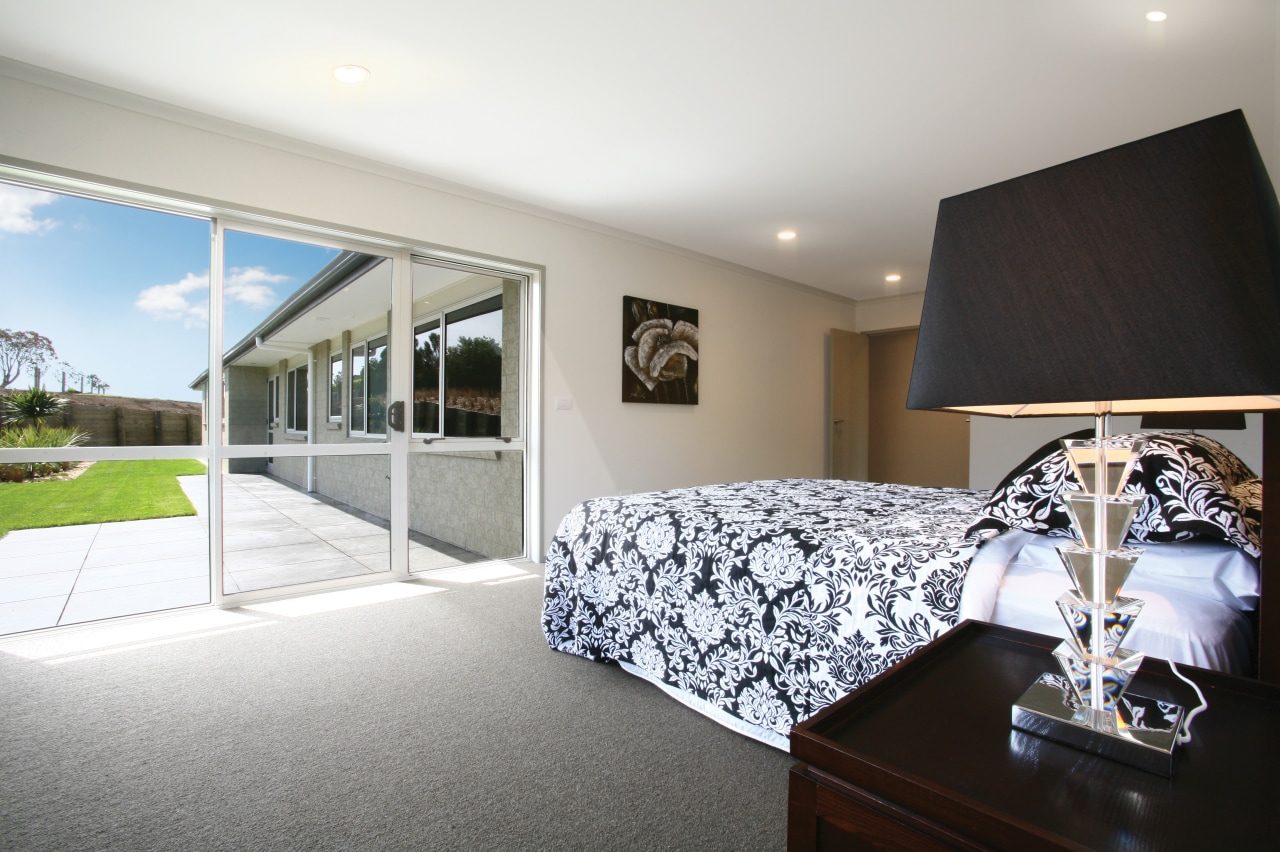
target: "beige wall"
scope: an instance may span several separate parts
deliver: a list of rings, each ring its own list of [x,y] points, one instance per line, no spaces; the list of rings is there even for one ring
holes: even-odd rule
[[[870,336],[870,373],[869,477],[871,481],[940,487],[967,487],[969,479],[969,419],[963,415],[906,409],[906,400],[918,331],[909,330]]]
[[[51,79],[34,82],[4,75],[0,69],[0,158],[26,161],[113,182],[285,216],[545,267],[542,420],[544,424],[541,549],[565,512],[580,500],[607,494],[757,478],[823,476],[826,461],[825,336],[831,326],[855,328],[855,306],[849,301],[624,236],[452,192],[418,177],[125,96]],[[701,320],[700,405],[688,407],[622,404],[619,383],[621,303],[626,294],[698,308]]]

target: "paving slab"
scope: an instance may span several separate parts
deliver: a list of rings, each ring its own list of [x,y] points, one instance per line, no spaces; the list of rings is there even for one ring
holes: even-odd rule
[[[207,477],[202,475],[177,478],[197,512],[195,516],[17,530],[0,539],[0,635],[166,609],[209,603]],[[277,588],[342,577],[390,571],[390,533],[383,526],[268,477],[250,474],[224,476],[224,591],[228,593]],[[430,545],[410,541],[410,570],[417,572],[464,564],[479,557],[429,538]]]

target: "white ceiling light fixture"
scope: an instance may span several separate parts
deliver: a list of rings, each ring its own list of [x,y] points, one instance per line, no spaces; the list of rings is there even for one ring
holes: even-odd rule
[[[785,241],[790,241],[796,239],[797,233],[792,230],[782,230],[777,235],[777,239]]]
[[[358,84],[367,81],[371,76],[371,72],[366,67],[352,64],[346,64],[334,67],[332,72],[335,79],[340,82],[346,84]]]
[[[896,283],[902,281],[902,276],[896,273],[892,273],[885,276],[885,282]]]
[[[1151,11],[1146,14],[1146,19],[1150,22],[1157,23],[1165,21],[1167,18],[1167,13],[1160,11]]]

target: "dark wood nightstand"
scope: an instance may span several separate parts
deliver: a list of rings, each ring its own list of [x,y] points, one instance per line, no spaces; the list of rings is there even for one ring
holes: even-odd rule
[[[1263,849],[1280,844],[1280,687],[1184,666],[1179,668],[1204,690],[1210,707],[1192,722],[1193,741],[1176,748],[1172,778],[1165,778],[1012,729],[1011,706],[1036,678],[1057,668],[1050,652],[1060,640],[971,620],[793,729],[790,752],[800,761],[791,771],[788,828],[788,849]],[[1165,661],[1147,658],[1133,684],[1136,692],[1192,708],[1199,704],[1192,689],[1173,677]]]

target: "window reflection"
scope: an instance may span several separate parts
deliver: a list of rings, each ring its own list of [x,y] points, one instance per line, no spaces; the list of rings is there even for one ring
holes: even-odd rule
[[[502,296],[498,295],[446,314],[444,363],[445,395],[444,435],[460,437],[497,437],[501,435],[502,395]]]
[[[440,432],[439,380],[440,366],[440,321],[436,319],[415,326],[413,422],[413,432],[434,435]]]

